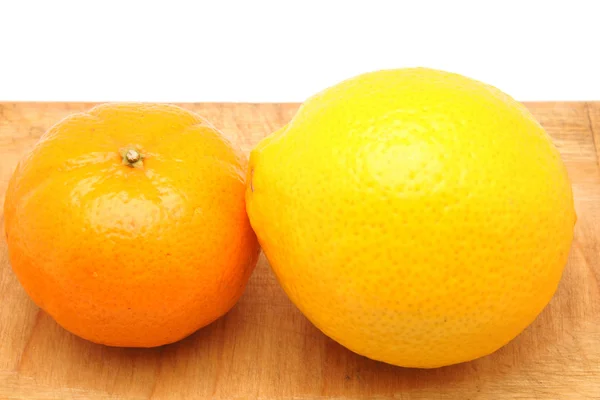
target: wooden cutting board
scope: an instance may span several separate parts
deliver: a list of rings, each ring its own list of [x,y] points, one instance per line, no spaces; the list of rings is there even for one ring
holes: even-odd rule
[[[350,352],[326,337],[310,324],[290,302],[278,285],[263,256],[242,299],[228,315],[178,343],[154,349],[131,349],[111,348],[89,343],[66,332],[29,300],[11,271],[3,233],[0,240],[0,398],[75,399],[214,399],[253,398],[269,399],[360,398],[433,399],[600,399],[600,172],[599,168],[600,124],[600,103],[528,103],[527,105],[552,136],[562,154],[573,182],[578,220],[571,255],[558,291],[549,306],[524,333],[493,355],[472,362],[434,370],[404,369],[373,361]],[[70,113],[89,109],[93,104],[69,103],[0,103],[0,204],[3,204],[7,181],[18,160],[47,128]],[[248,150],[264,136],[284,125],[294,114],[298,105],[258,104],[184,104],[183,106],[199,112]]]

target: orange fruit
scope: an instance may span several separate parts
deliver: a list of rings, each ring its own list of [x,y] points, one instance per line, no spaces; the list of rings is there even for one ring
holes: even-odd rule
[[[151,347],[177,341],[225,314],[239,299],[256,264],[259,248],[245,211],[244,191],[247,160],[222,134],[199,115],[173,105],[135,104],[106,104],[66,118],[46,132],[31,152],[19,163],[9,184],[5,202],[6,234],[12,267],[22,285],[33,300],[67,330],[90,341],[113,346]]]
[[[568,256],[576,219],[570,182],[559,154],[547,134],[525,107],[496,88],[456,74],[422,68],[373,72],[342,82],[308,99],[288,125],[259,144],[251,154],[247,201],[248,215],[272,267],[288,296],[319,329],[349,349],[373,359],[408,367],[435,367],[466,361],[489,354],[510,341],[535,319],[555,292]]]

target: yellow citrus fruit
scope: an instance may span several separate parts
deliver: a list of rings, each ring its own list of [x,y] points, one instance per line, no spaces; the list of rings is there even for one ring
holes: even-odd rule
[[[487,355],[510,341],[535,319],[554,294],[568,256],[576,219],[570,183],[564,166],[548,135],[525,107],[497,89],[459,75],[435,70],[419,68],[372,72],[343,82],[310,98],[286,127],[260,143],[251,155],[246,200],[251,223],[283,289],[304,314],[327,335],[358,354],[400,366],[431,368],[466,361]]]

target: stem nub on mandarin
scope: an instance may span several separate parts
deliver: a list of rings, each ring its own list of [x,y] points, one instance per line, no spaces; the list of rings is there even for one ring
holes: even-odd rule
[[[143,161],[144,157],[140,150],[135,146],[128,146],[120,149],[120,154],[122,158],[122,163],[127,166],[134,168],[141,168],[143,165]]]

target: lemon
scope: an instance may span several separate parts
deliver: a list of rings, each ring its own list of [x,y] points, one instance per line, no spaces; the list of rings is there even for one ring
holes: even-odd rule
[[[453,73],[423,68],[380,71],[364,74],[329,88],[307,100],[288,125],[259,144],[252,153],[246,198],[249,218],[275,274],[290,299],[320,330],[353,352],[399,366],[431,368],[467,361],[492,353],[515,337],[535,319],[555,292],[568,256],[576,219],[570,182],[559,154],[548,135],[524,106],[494,87]]]

